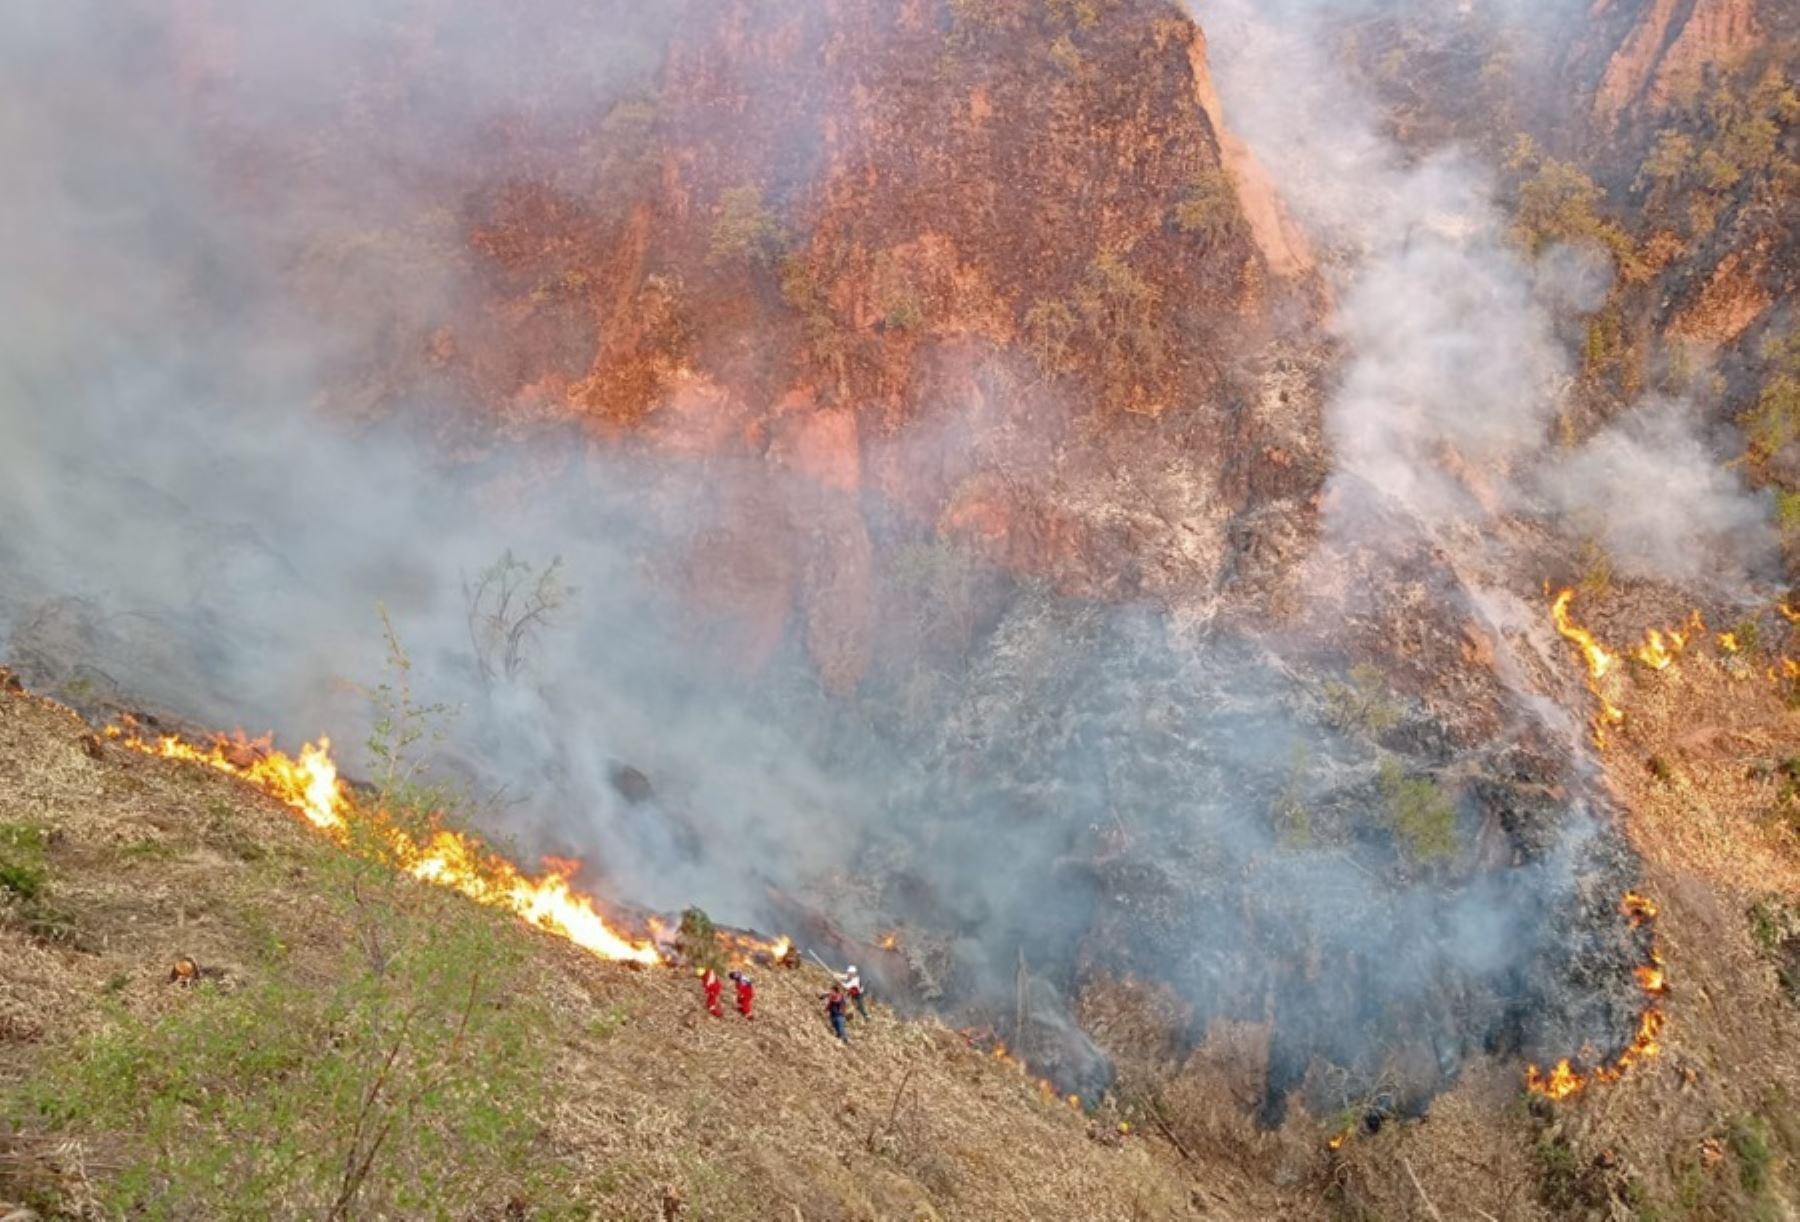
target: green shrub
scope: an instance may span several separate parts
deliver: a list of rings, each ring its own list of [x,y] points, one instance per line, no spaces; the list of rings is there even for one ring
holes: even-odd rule
[[[1782,339],[1764,344],[1765,378],[1757,402],[1741,421],[1755,451],[1765,457],[1774,455],[1800,435],[1800,329]]]
[[[1098,0],[1046,0],[1048,11],[1053,20],[1062,23],[1071,24],[1083,30],[1092,29],[1099,21]]]
[[[1398,725],[1403,717],[1404,709],[1390,694],[1382,672],[1370,664],[1357,664],[1348,672],[1348,682],[1328,681],[1322,689],[1326,720],[1337,729],[1375,741]]]
[[[180,1217],[467,1216],[483,1205],[547,1188],[526,1166],[546,1109],[544,1015],[516,998],[524,951],[518,934],[495,913],[431,895],[403,880],[388,886],[366,871],[355,889],[354,919],[360,935],[325,983],[272,974],[234,991],[203,982],[163,1015],[135,1016],[114,1003],[101,1027],[55,1056],[6,1103],[15,1115],[31,1114],[60,1132],[105,1140],[118,1168],[101,1186],[106,1216]]]
[[[1196,175],[1191,179],[1184,197],[1174,210],[1175,225],[1184,233],[1216,240],[1233,231],[1241,221],[1241,207],[1236,187],[1228,171],[1221,167],[1214,167]]]
[[[1772,1157],[1766,1124],[1758,1117],[1742,1116],[1733,1120],[1728,1132],[1728,1143],[1739,1164],[1739,1179],[1744,1190],[1754,1195],[1760,1195],[1768,1185]]]
[[[782,232],[773,212],[766,207],[760,189],[753,186],[740,186],[723,191],[719,203],[719,216],[711,231],[708,262],[714,265],[745,261],[753,263],[767,262],[773,258],[782,239]]]
[[[1048,373],[1065,373],[1072,369],[1073,342],[1080,328],[1080,322],[1073,308],[1063,301],[1044,300],[1036,303],[1028,310],[1023,320],[1026,346],[1041,367]]]
[[[48,874],[46,862],[47,838],[43,830],[33,825],[18,823],[0,823],[0,893],[9,893],[21,901],[33,901],[42,897],[47,886]]]
[[[1427,777],[1408,778],[1398,761],[1390,758],[1381,765],[1380,784],[1386,799],[1390,827],[1406,854],[1414,863],[1429,864],[1446,860],[1454,856],[1457,849],[1455,805],[1435,781]]]
[[[1521,137],[1509,154],[1508,167],[1523,176],[1517,186],[1514,205],[1515,227],[1523,244],[1534,253],[1555,242],[1595,242],[1609,249],[1622,277],[1628,281],[1640,280],[1647,270],[1631,237],[1620,225],[1604,216],[1605,192],[1574,163],[1544,157],[1529,137]]]
[[[725,965],[714,924],[708,914],[698,907],[689,907],[681,915],[677,936],[677,945],[687,963],[694,966],[711,968],[717,970]]]

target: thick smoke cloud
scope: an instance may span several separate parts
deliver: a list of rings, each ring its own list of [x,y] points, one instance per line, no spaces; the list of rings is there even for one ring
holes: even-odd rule
[[[484,822],[524,850],[581,854],[604,874],[607,894],[665,911],[699,901],[727,922],[770,921],[766,883],[799,893],[862,935],[895,916],[941,936],[949,951],[930,965],[952,997],[1012,996],[1020,963],[1065,990],[1091,936],[1102,958],[1169,983],[1206,1019],[1279,1017],[1273,1108],[1318,1051],[1373,1078],[1388,1038],[1425,1040],[1446,1076],[1498,1027],[1557,934],[1550,910],[1569,891],[1580,839],[1554,845],[1523,868],[1456,891],[1392,870],[1389,847],[1371,828],[1387,800],[1370,743],[1318,716],[1318,684],[1256,641],[1185,634],[1159,613],[1084,606],[1024,588],[996,601],[971,651],[907,715],[890,687],[851,701],[826,695],[792,641],[751,681],[732,672],[668,575],[679,542],[742,482],[767,492],[768,471],[664,462],[571,439],[455,464],[427,434],[452,424],[429,398],[376,427],[318,410],[384,346],[413,342],[460,286],[457,266],[405,256],[456,227],[396,232],[394,208],[455,196],[457,156],[499,121],[575,122],[644,84],[673,9],[583,30],[493,17],[498,5],[422,0],[397,8],[331,2],[229,23],[242,37],[215,46],[205,3],[168,10],[193,22],[180,32],[154,7],[30,2],[0,12],[0,314],[0,640],[54,683],[80,676],[197,719],[300,738],[331,730],[354,768],[383,654],[374,607],[383,602],[413,658],[418,698],[461,708],[442,766],[497,794]],[[1242,6],[1206,12],[1232,113],[1312,227],[1348,266],[1335,323],[1347,362],[1327,423],[1343,480],[1374,487],[1433,524],[1524,498],[1506,477],[1542,453],[1565,368],[1542,297],[1581,299],[1580,276],[1549,283],[1512,253],[1481,169],[1451,156],[1407,164],[1295,24],[1274,25]],[[539,563],[558,554],[577,593],[519,682],[483,685],[471,655],[462,583],[510,546]],[[360,94],[392,57],[421,57],[430,86],[399,101]],[[1074,1075],[1090,1073],[1084,1040],[1048,998],[1033,1000]],[[1465,840],[1501,808],[1471,786],[1452,813]],[[1299,803],[1337,839],[1316,845],[1269,813]],[[366,107],[397,119],[349,145],[334,137]],[[1729,483],[1709,484],[1707,521],[1722,530],[1737,503]],[[1620,539],[1651,563],[1680,537],[1641,530]],[[323,310],[306,288],[315,280],[366,288]],[[159,70],[171,37],[187,49],[187,81]],[[621,764],[653,778],[648,800],[614,783]],[[1503,744],[1467,768],[1523,771]],[[1420,716],[1421,767],[1447,765]],[[213,144],[221,125],[251,139],[224,157]],[[1569,1046],[1607,1024],[1569,1016]],[[774,479],[772,496],[803,505],[809,492]],[[1439,1001],[1446,978],[1462,982],[1458,1012]],[[1547,498],[1577,520],[1584,505],[1551,489]],[[1498,491],[1472,485],[1469,469],[1496,473]],[[1685,472],[1697,451],[1664,449]]]

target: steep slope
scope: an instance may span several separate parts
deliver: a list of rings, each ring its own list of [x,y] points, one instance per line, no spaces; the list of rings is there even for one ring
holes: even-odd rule
[[[645,42],[643,71],[587,87],[518,83],[502,116],[466,132],[419,132],[450,153],[427,163],[379,149],[418,127],[436,61],[410,49],[453,39],[456,27],[429,6],[411,15],[345,103],[292,130],[254,105],[264,85],[251,62],[198,54],[243,20],[217,10],[169,35],[175,63],[195,64],[176,86],[245,204],[290,187],[306,204],[261,226],[304,301],[345,338],[329,399],[343,417],[418,424],[426,401],[453,452],[474,466],[504,439],[549,438],[574,462],[581,446],[631,447],[729,474],[704,512],[678,526],[673,569],[692,600],[733,608],[740,626],[726,654],[754,671],[795,623],[828,687],[853,689],[881,651],[874,573],[894,547],[927,535],[959,543],[1005,569],[1089,594],[1159,597],[1222,585],[1233,575],[1232,526],[1274,501],[1302,502],[1317,488],[1316,425],[1300,407],[1267,414],[1269,344],[1319,308],[1309,249],[1247,147],[1227,132],[1199,29],[1171,6],[1150,0],[1068,5],[1023,2],[796,5],[750,0],[700,0]],[[329,183],[373,176],[390,189],[336,201]]]
[[[430,1212],[472,1217],[1129,1218],[1185,1216],[1190,1190],[1217,1216],[1266,1216],[1281,1209],[1226,1174],[1199,1178],[1158,1139],[1118,1135],[1114,1113],[1084,1116],[942,1026],[898,1021],[883,1007],[840,1048],[818,1015],[819,972],[759,966],[756,1023],[707,1018],[686,972],[607,964],[437,890],[366,868],[308,833],[287,809],[229,777],[100,745],[68,712],[16,691],[0,696],[0,884],[0,1084],[13,1125],[0,1134],[0,1199],[59,1216],[296,1216],[323,1213],[340,1197],[348,1167],[369,1160],[344,1217]],[[198,985],[171,983],[171,966],[185,956],[201,965]]]

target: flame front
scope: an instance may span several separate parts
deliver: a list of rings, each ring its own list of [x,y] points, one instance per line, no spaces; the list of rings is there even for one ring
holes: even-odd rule
[[[455,890],[478,903],[506,910],[537,927],[568,940],[603,959],[657,966],[663,959],[652,943],[635,941],[613,930],[598,912],[592,898],[572,889],[570,878],[580,863],[558,862],[541,877],[529,877],[509,861],[461,833],[438,827],[421,840],[383,815],[356,811],[340,781],[328,738],[302,747],[297,759],[268,748],[267,740],[220,740],[205,749],[168,734],[150,742],[114,727],[106,734],[129,749],[162,758],[197,763],[247,780],[301,814],[310,825],[342,845],[349,837],[351,817],[361,815],[396,865],[416,878]]]
[[[1575,593],[1572,587],[1561,591],[1553,602],[1552,611],[1558,632],[1581,649],[1590,679],[1598,680],[1612,671],[1617,664],[1617,657],[1604,648],[1588,630],[1573,621],[1569,609]]]
[[[1648,954],[1649,962],[1634,968],[1634,976],[1649,1002],[1642,1014],[1633,1041],[1609,1064],[1599,1065],[1585,1072],[1576,1069],[1571,1059],[1565,1057],[1546,1073],[1534,1064],[1527,1065],[1526,1078],[1528,1089],[1554,1100],[1567,1098],[1592,1083],[1613,1083],[1619,1081],[1632,1065],[1660,1054],[1660,1038],[1667,1019],[1656,1004],[1668,989],[1662,959],[1652,930]],[[1637,892],[1628,892],[1621,898],[1620,909],[1633,929],[1645,928],[1655,921],[1658,910],[1653,900]]]
[[[1621,724],[1624,720],[1624,713],[1602,694],[1599,682],[1616,668],[1619,657],[1609,651],[1586,629],[1574,621],[1569,611],[1575,590],[1567,588],[1557,594],[1551,607],[1557,632],[1580,649],[1587,671],[1587,686],[1601,706],[1593,721],[1593,733],[1596,745],[1602,748],[1607,744],[1606,727]]]

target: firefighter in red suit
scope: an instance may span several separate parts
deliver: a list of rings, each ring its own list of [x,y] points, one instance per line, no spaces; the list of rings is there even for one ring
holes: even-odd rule
[[[710,966],[696,969],[703,987],[707,1011],[714,1017],[722,1017],[721,1002],[722,983],[714,970]]]
[[[735,970],[728,974],[736,986],[737,1007],[741,1015],[748,1020],[753,1020],[754,986],[752,978],[744,972]]]

